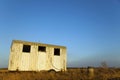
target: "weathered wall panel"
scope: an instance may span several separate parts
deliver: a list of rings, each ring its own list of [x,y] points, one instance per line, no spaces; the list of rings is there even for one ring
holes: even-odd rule
[[[38,70],[46,70],[46,64],[47,66],[46,59],[46,53],[44,52],[39,52],[38,55],[38,63],[37,67],[38,65]]]
[[[62,71],[60,70],[66,71],[66,60],[67,62],[66,56],[67,58],[66,53],[66,48],[62,46],[51,45],[47,44],[37,43],[22,41],[14,40],[12,43],[10,54],[9,62],[9,66],[8,69],[11,70],[27,71],[35,71],[48,70],[53,69],[57,71]],[[30,52],[22,52],[23,46],[24,45],[30,45],[31,47],[31,48]],[[54,55],[54,48],[59,48],[60,50],[60,56],[58,56]],[[46,47],[46,51],[44,52],[38,51],[38,46],[44,46]]]

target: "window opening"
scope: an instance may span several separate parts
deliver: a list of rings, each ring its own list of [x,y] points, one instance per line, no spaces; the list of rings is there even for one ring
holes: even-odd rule
[[[54,48],[54,55],[59,56],[60,56],[60,49],[58,48]]]
[[[45,52],[46,52],[46,47],[44,46],[38,46],[38,51]]]
[[[23,49],[22,52],[28,52],[29,53],[31,49],[31,46],[29,45],[23,45]]]

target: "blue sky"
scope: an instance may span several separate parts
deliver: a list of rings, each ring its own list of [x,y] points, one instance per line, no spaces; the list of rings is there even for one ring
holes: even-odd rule
[[[119,67],[120,65],[120,16],[120,0],[0,0],[0,67],[7,67],[8,63],[10,48],[12,40],[16,39],[18,40],[22,40],[36,42],[41,42],[51,44],[63,45],[67,47],[68,65],[70,67],[79,67],[96,66],[100,66],[100,63],[104,61],[110,66],[112,66]]]

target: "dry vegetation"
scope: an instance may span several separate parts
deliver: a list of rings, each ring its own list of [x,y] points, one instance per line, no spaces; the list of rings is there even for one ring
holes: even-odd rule
[[[94,71],[92,73],[87,70],[89,69],[85,68],[69,68],[68,67],[67,72],[49,72],[45,71],[37,72],[22,72],[18,71],[14,72],[6,71],[8,70],[2,69],[0,71],[0,80],[120,80],[120,68],[94,68]]]

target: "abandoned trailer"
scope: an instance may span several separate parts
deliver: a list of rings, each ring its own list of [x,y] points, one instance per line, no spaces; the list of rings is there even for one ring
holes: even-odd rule
[[[13,71],[34,71],[49,70],[62,71],[66,71],[66,47],[62,46],[60,46],[48,44],[39,43],[31,42],[17,40],[13,40],[12,43],[10,51],[9,63],[8,70]]]

